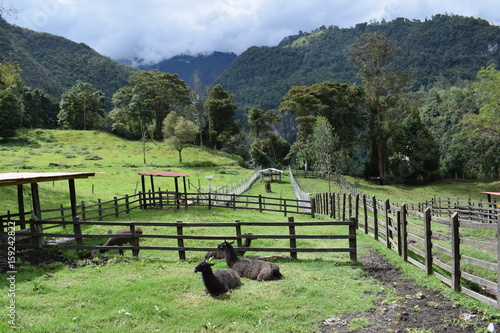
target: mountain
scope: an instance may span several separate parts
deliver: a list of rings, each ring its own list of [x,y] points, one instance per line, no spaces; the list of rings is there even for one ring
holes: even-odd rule
[[[234,95],[236,104],[243,110],[253,107],[258,107],[266,110],[277,108],[281,99],[292,85],[309,85],[320,82],[328,81],[360,84],[356,79],[357,69],[348,61],[349,53],[348,48],[365,33],[386,33],[389,39],[395,41],[402,50],[394,64],[412,72],[411,90],[415,90],[432,85],[438,79],[448,84],[456,84],[463,80],[474,80],[480,68],[493,64],[500,65],[500,27],[490,24],[485,20],[455,15],[435,15],[430,19],[423,21],[399,18],[390,22],[361,23],[351,28],[340,28],[336,26],[322,27],[312,32],[285,37],[279,45],[274,47],[252,47],[243,52],[215,82]]]
[[[178,74],[179,78],[185,81],[187,85],[193,89],[195,88],[194,77],[197,76],[199,80],[199,86],[203,91],[206,86],[210,86],[213,82],[223,71],[227,69],[230,65],[238,56],[234,53],[217,52],[217,51],[210,54],[201,54],[193,56],[189,55],[179,55],[172,58],[153,65],[144,65],[138,64],[137,67],[142,70],[158,69],[160,71],[166,73]]]
[[[21,75],[26,85],[34,89],[39,89],[59,100],[62,93],[75,84],[77,80],[91,83],[95,88],[104,92],[108,106],[110,105],[112,94],[119,88],[127,85],[129,76],[133,73],[138,73],[138,69],[118,63],[110,58],[101,55],[83,43],[76,43],[62,37],[46,33],[42,33],[12,25],[0,18],[0,61],[16,62],[22,70]]]

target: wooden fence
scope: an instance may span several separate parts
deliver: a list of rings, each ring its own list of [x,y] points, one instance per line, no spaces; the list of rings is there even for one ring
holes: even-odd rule
[[[405,260],[426,271],[428,275],[432,274],[452,288],[489,305],[499,307],[500,286],[499,215],[495,215],[495,222],[490,215],[487,220],[491,223],[480,223],[455,211],[445,218],[431,214],[434,210],[430,207],[421,212],[409,209],[407,204],[396,205],[390,204],[389,200],[381,201],[358,193],[352,194],[325,193],[316,195],[316,209],[318,214],[325,214],[333,218],[344,219],[352,217],[359,221],[358,228],[375,239],[384,243],[386,247],[395,251]]]
[[[263,211],[281,212],[286,216],[291,213],[296,214],[306,214],[314,216],[314,209],[310,209],[312,201],[308,200],[289,199],[260,196],[230,194],[198,193],[189,193],[167,192],[159,190],[155,192],[139,193],[131,196],[127,195],[121,198],[115,197],[111,200],[105,201],[99,199],[93,204],[88,204],[83,201],[77,205],[76,212],[72,212],[71,206],[66,207],[61,204],[58,208],[42,210],[40,219],[47,222],[59,220],[63,222],[77,218],[82,221],[91,220],[97,220],[101,221],[105,218],[111,216],[119,217],[120,214],[127,213],[134,209],[145,209],[188,208],[192,206],[217,207],[236,209],[245,209]],[[0,216],[0,233],[4,230],[7,221],[15,221],[18,228],[25,229],[28,221],[31,217],[31,211],[16,213],[9,212]]]
[[[120,249],[133,251],[133,254],[137,256],[140,250],[157,250],[178,251],[180,260],[186,260],[186,251],[213,251],[214,247],[200,246],[206,240],[236,240],[240,250],[263,252],[289,252],[291,257],[297,259],[297,253],[304,252],[348,252],[351,260],[357,260],[357,248],[356,239],[357,221],[353,218],[347,221],[335,221],[295,222],[293,217],[289,217],[287,222],[244,222],[238,220],[234,222],[185,222],[179,221],[174,223],[158,222],[130,222],[84,221],[30,221],[30,229],[15,231],[15,237],[16,241],[15,248],[17,250],[35,246],[39,248],[59,246],[72,249],[103,250],[118,249],[113,246],[85,245],[85,239],[106,238],[110,235],[96,234],[86,234],[82,232],[82,226],[104,226],[129,227],[134,238],[149,239],[163,239],[167,244],[169,240],[176,242],[176,246],[136,246],[121,246]],[[266,234],[253,234],[252,239],[261,239],[288,240],[288,247],[241,247],[243,238],[247,238],[246,229],[258,226],[265,226]],[[322,248],[300,247],[300,240],[347,240],[346,247],[330,247]],[[235,229],[234,234],[204,235],[198,234],[194,231],[185,232],[186,229],[206,228],[229,228]],[[43,231],[49,229],[46,224],[69,226],[73,227],[62,230],[73,230],[72,232],[62,233],[52,233]],[[48,236],[57,239],[66,238],[73,239],[77,242],[69,244],[55,241],[50,243],[44,242]],[[311,234],[302,234],[298,231],[305,227],[309,227],[322,230]],[[165,233],[159,234],[150,234],[146,232],[152,228],[168,229]],[[347,226],[348,231],[345,235],[339,233],[339,227]],[[271,230],[282,229],[286,228],[288,233],[271,233]],[[143,228],[144,233],[140,235],[134,233],[139,227]],[[1,236],[2,240],[8,239],[5,231]],[[116,235],[112,237],[130,237],[130,235]],[[331,232],[325,231],[325,227],[331,227]],[[23,239],[29,240],[24,244],[19,241]],[[4,249],[9,243],[2,242]]]

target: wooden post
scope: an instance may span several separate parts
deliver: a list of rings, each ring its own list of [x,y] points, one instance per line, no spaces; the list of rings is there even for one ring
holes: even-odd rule
[[[25,225],[26,220],[25,215],[24,201],[23,194],[23,186],[24,185],[20,184],[18,186],[17,184],[18,203],[18,207],[20,223],[20,227],[21,229],[25,229],[26,227],[26,223]]]
[[[425,269],[427,275],[433,275],[433,265],[432,242],[431,219],[431,208],[427,207],[424,212],[424,235],[425,257]]]
[[[291,225],[289,226],[290,242],[290,246],[291,250],[290,255],[293,259],[297,259],[297,252],[292,250],[296,249],[296,239],[294,236],[296,235],[295,230],[295,226]],[[294,223],[294,217],[289,217],[288,220],[289,223]]]
[[[497,308],[500,308],[500,258],[500,214],[496,216],[497,222],[497,254],[498,258],[497,263],[497,291],[496,289],[497,298],[496,296],[497,301],[496,306],[497,304]]]
[[[139,238],[137,234],[136,233],[135,226],[134,224],[130,224],[130,228],[132,236],[132,240],[131,245],[135,247],[138,247],[139,245]],[[134,248],[136,249],[132,249],[132,252],[133,256],[138,257],[139,253],[139,248]]]
[[[154,206],[156,201],[155,200],[155,194],[154,190],[155,186],[154,185],[154,179],[153,175],[150,175],[150,179],[152,195],[152,202],[149,203],[153,206]]]
[[[208,196],[208,206],[210,210],[212,206],[211,198],[211,194],[209,191]]]
[[[262,213],[262,195],[259,194],[258,199],[259,208],[259,212]]]
[[[399,210],[397,211],[396,212],[396,218],[397,236],[396,234],[397,242],[397,252],[399,256],[402,256],[402,245],[401,222],[401,211]]]
[[[334,218],[335,212],[334,214],[335,208],[335,204],[334,195],[333,193],[329,193],[329,214],[330,218]]]
[[[311,198],[311,207],[310,209],[312,218],[314,218],[315,217],[316,203],[314,198]]]
[[[342,220],[345,221],[346,219],[346,193],[343,193],[342,211]]]
[[[356,193],[355,198],[355,212],[354,216],[359,222],[359,193]]]
[[[336,218],[336,202],[335,197],[336,199],[336,193],[333,193],[332,196],[332,212],[333,216],[332,216],[335,220]]]
[[[175,189],[175,197],[177,209],[180,209],[180,198],[178,182],[178,177],[174,177]]]
[[[460,263],[461,259],[460,250],[460,245],[459,224],[458,213],[455,212],[452,216],[451,234],[452,256],[452,270],[451,283],[453,291],[460,292],[461,288],[460,282],[461,276]]]
[[[348,201],[348,218],[351,218],[352,216],[352,196],[350,192],[347,197]]]
[[[86,218],[85,206],[85,202],[83,201],[81,201],[81,216],[82,220],[85,220]]]
[[[129,214],[130,208],[129,199],[129,195],[125,195],[125,201],[126,213]]]
[[[403,203],[401,207],[401,226],[400,230],[401,236],[402,256],[404,261],[408,261],[408,247],[407,226],[407,204]]]
[[[145,176],[143,175],[141,175],[142,193],[142,198],[140,195],[141,209],[146,209],[146,193],[145,180]]]
[[[363,202],[364,220],[364,230],[365,234],[368,234],[369,229],[368,226],[368,214],[367,203],[366,196],[367,195],[363,194]]]
[[[33,216],[30,220],[30,233],[43,233],[43,226],[41,223],[41,219],[40,221],[36,216]],[[33,239],[33,245],[38,248],[42,248],[44,244],[44,239],[43,234],[42,235],[34,236]]]
[[[284,215],[286,218],[287,214],[287,201],[288,200],[284,199],[283,200]]]
[[[237,220],[235,220],[235,226],[237,239],[237,243],[238,247],[240,247],[242,246],[242,242],[241,235],[242,235],[240,221],[239,219]]]
[[[75,184],[74,179],[69,179],[69,187],[70,197],[72,216],[73,222],[75,222],[79,221],[79,216],[77,216],[76,195]],[[77,223],[73,223],[73,228],[75,236],[81,235],[82,234],[81,225]],[[83,245],[83,239],[80,237],[75,237],[76,244],[79,245]]]
[[[356,236],[357,228],[357,219],[351,216],[350,220],[352,223],[349,227],[349,234],[350,238],[349,239],[349,248],[354,249],[354,251],[350,253],[350,260],[355,261],[357,261],[357,240]]]
[[[114,199],[115,211],[115,216],[118,217],[119,215],[118,199],[115,195]]]
[[[386,201],[384,203],[385,223],[386,227],[385,226],[386,236],[386,246],[389,250],[391,247],[390,238],[392,237],[391,232],[389,228],[390,224],[390,219],[389,214],[390,206],[389,199],[386,199]]]
[[[98,215],[99,219],[97,220],[102,221],[103,221],[103,209],[101,201],[101,199],[98,199]]]
[[[374,219],[374,239],[377,240],[379,239],[378,230],[378,212],[377,203],[375,195],[373,195],[372,198],[373,209]]]
[[[179,256],[179,260],[185,260],[186,258],[185,250],[183,250],[184,246],[184,241],[182,237],[183,235],[183,230],[182,221],[177,221],[177,235],[179,236],[178,238]]]

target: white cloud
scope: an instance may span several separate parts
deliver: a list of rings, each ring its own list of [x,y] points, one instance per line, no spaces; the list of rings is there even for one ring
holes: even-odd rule
[[[113,58],[143,57],[151,61],[157,61],[183,53],[195,54],[217,50],[240,53],[254,45],[276,45],[285,36],[296,33],[300,30],[307,32],[324,25],[328,26],[351,27],[358,23],[384,19],[389,20],[399,17],[422,20],[436,14],[448,13],[485,18],[494,24],[500,22],[500,3],[496,0],[463,0],[459,1],[443,0],[418,0],[414,1],[398,0],[196,0],[49,0],[42,1],[29,0],[17,0],[14,5],[20,12],[17,20],[7,19],[12,23],[38,31],[43,31],[63,36],[77,42],[83,42],[100,52]]]

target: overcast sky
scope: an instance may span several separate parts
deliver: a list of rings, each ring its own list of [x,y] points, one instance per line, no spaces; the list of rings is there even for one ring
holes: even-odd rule
[[[321,26],[337,25],[341,28],[349,28],[359,23],[385,19],[389,21],[398,17],[423,20],[433,15],[446,13],[481,18],[500,26],[500,0],[494,0],[14,0],[0,0],[4,7],[12,6],[18,10],[17,18],[5,17],[9,22],[27,28],[63,36],[76,42],[83,42],[102,54],[118,59],[138,57],[155,63],[179,54],[195,54],[215,51],[234,52],[239,54],[251,46],[275,46],[286,36],[296,34],[300,31],[309,32]]]

